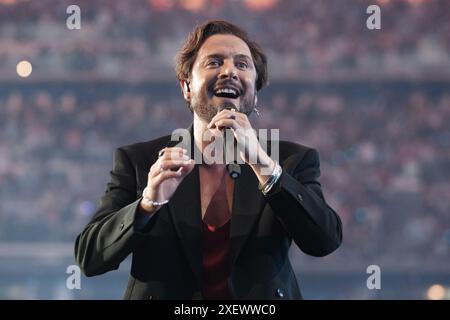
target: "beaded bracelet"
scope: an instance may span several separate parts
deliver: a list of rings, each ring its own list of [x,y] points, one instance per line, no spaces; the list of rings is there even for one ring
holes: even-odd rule
[[[146,191],[147,191],[147,187],[145,187],[143,191],[143,202],[144,200],[146,204],[153,206],[161,206],[168,203],[169,201],[170,200],[166,200],[159,202],[150,200],[147,196]]]

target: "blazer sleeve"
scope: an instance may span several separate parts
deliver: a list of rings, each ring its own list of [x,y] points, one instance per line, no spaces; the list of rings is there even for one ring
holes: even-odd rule
[[[317,179],[320,175],[320,165],[318,152],[313,149],[308,149],[308,151],[292,155],[282,163],[283,171],[279,179],[272,189],[265,197],[276,215],[299,248],[304,252],[310,255],[318,257],[328,255],[339,247],[342,241],[342,224],[338,215],[326,202],[323,195],[320,184]]]
[[[155,218],[156,212],[144,228],[138,225],[143,222],[139,217],[139,203],[141,198],[136,199],[136,173],[128,156],[122,148],[118,148],[114,155],[113,168],[110,174],[110,180],[107,185],[105,193],[101,199],[100,204],[92,219],[85,228],[77,237],[75,243],[75,257],[78,264],[86,276],[98,275],[118,268],[120,264],[133,250],[151,229],[150,227]]]

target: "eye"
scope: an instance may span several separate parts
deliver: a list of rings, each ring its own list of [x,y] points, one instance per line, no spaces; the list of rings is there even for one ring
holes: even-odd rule
[[[237,61],[236,66],[241,69],[246,69],[248,68],[248,64],[245,62],[238,62]]]
[[[208,61],[206,65],[209,67],[216,67],[220,65],[219,61],[215,59]]]

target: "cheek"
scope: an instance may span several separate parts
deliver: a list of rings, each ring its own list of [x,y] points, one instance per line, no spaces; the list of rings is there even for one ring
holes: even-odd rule
[[[246,94],[254,94],[255,90],[255,87],[256,81],[255,77],[251,76],[247,76],[247,77],[243,79],[243,83],[245,86]]]
[[[193,74],[192,81],[193,86],[192,89],[195,92],[201,94],[206,93],[204,92],[208,90],[208,88],[212,81],[213,77],[214,76],[209,74],[206,73],[202,74]]]
[[[257,75],[255,70],[248,70],[247,72],[243,72],[240,74],[240,78],[242,83],[246,88],[246,89],[250,91],[254,90],[256,85],[256,81]]]

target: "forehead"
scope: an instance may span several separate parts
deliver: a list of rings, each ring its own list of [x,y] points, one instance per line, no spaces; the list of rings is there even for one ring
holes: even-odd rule
[[[214,54],[219,54],[225,56],[246,55],[251,58],[251,54],[250,50],[248,46],[243,40],[236,36],[228,34],[217,34],[207,38],[201,47],[198,53],[198,58],[200,59],[208,56]]]

